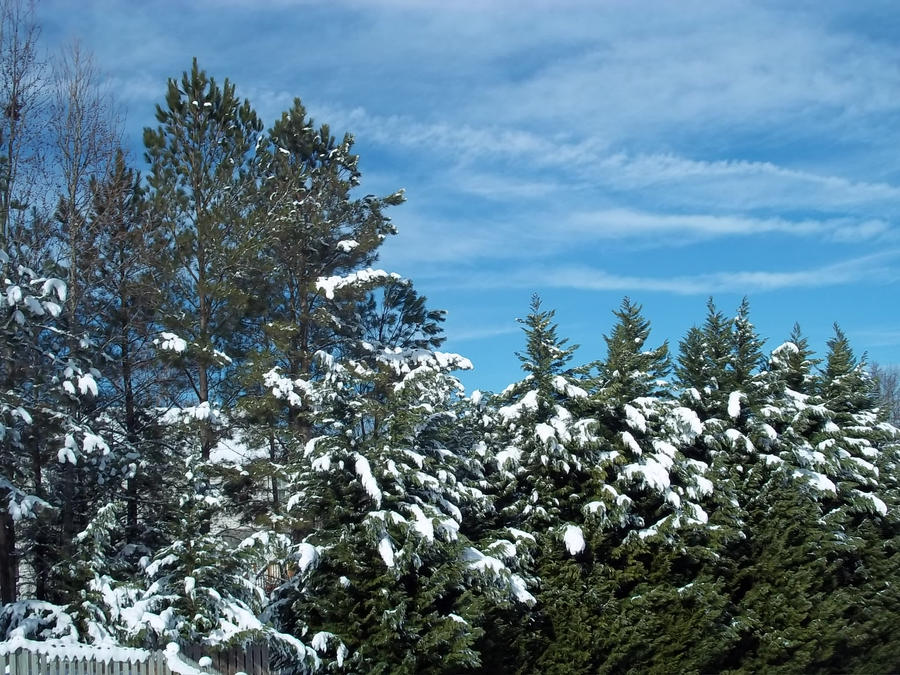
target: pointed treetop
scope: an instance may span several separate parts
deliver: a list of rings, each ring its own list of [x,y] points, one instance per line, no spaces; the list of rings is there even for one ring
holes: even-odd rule
[[[708,364],[708,370],[709,386],[714,390],[719,390],[727,387],[727,367],[731,354],[731,323],[721,311],[717,309],[712,297],[707,300],[707,316],[702,330],[703,334],[704,348]]]
[[[692,326],[686,335],[679,343],[679,352],[674,371],[679,382],[685,389],[694,388],[700,391],[708,383],[708,371],[704,346],[703,330],[696,326]]]
[[[517,352],[516,355],[522,363],[522,368],[533,377],[538,391],[550,399],[554,390],[551,379],[555,376],[563,374],[578,345],[566,346],[568,340],[557,336],[557,326],[553,321],[555,310],[541,310],[542,303],[538,293],[532,296],[529,315],[524,319],[517,319],[523,326],[526,337],[526,348],[524,352]]]
[[[657,383],[665,377],[670,367],[667,342],[652,350],[643,349],[650,332],[650,323],[642,314],[642,307],[634,303],[626,296],[618,309],[613,312],[618,321],[609,336],[603,335],[607,348],[607,359],[598,365],[599,373],[599,384],[604,390],[604,397],[617,403],[624,403],[639,397],[651,395],[658,387]]]
[[[861,411],[877,407],[878,392],[876,382],[866,370],[865,354],[859,360],[854,354],[848,338],[836,322],[834,326],[835,335],[827,341],[828,350],[825,360],[825,368],[819,380],[820,392],[828,407],[836,412],[854,414]]]
[[[813,352],[809,345],[807,338],[803,335],[799,324],[795,323],[787,342],[773,350],[769,360],[769,367],[772,372],[781,377],[788,388],[799,393],[812,394],[813,379],[812,368],[822,361],[813,357]]]
[[[242,100],[235,94],[235,86],[227,77],[221,86],[200,67],[195,57],[189,72],[184,72],[180,81],[169,78],[164,105],[157,104],[155,116],[160,125],[155,129],[148,127],[144,128],[145,159],[151,165],[150,182],[165,168],[184,178],[186,171],[160,166],[162,158],[182,157],[192,167],[194,182],[201,173],[206,181],[219,180],[238,175],[247,169],[243,165],[249,158],[253,140],[262,130],[262,124],[247,99]],[[206,145],[205,152],[199,149]]]
[[[731,381],[729,385],[732,390],[745,389],[752,377],[763,365],[765,361],[762,352],[764,341],[759,336],[749,318],[749,302],[746,295],[742,300],[732,324],[731,337],[731,357],[730,361]]]
[[[826,358],[826,362],[825,377],[830,380],[834,380],[851,372],[855,369],[858,363],[846,335],[836,322],[833,327],[834,329],[834,336],[827,341],[828,351]]]
[[[675,371],[678,380],[688,398],[699,405],[704,415],[716,415],[723,412],[729,389],[731,375],[729,368],[732,352],[732,324],[716,306],[711,296],[707,302],[707,315],[702,327],[692,327],[679,345],[679,354]]]

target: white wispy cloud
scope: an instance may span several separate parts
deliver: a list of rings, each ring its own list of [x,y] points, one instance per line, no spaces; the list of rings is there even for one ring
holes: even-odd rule
[[[796,271],[747,270],[663,277],[614,274],[599,268],[581,265],[565,265],[553,268],[538,266],[473,276],[465,282],[472,287],[515,288],[537,289],[546,288],[565,288],[581,290],[635,292],[639,291],[670,293],[682,295],[706,295],[718,293],[758,293],[799,288],[820,288],[856,282],[879,283],[894,283],[900,280],[900,270],[895,263],[900,255],[900,249],[854,258],[818,267]]]
[[[694,235],[700,237],[731,236],[761,236],[773,233],[780,233],[797,236],[825,236],[841,241],[862,241],[882,235],[890,229],[890,224],[880,220],[869,220],[857,221],[847,218],[817,220],[813,219],[759,218],[736,215],[678,214],[659,213],[618,208],[572,214],[565,230],[566,234],[577,233],[591,239],[639,237],[662,235]]]
[[[497,200],[539,200],[567,193],[580,193],[572,204],[576,209],[599,195],[614,195],[621,201],[646,200],[671,209],[700,208],[713,212],[744,210],[750,212],[810,211],[848,215],[842,219],[855,225],[862,221],[869,222],[866,231],[873,232],[872,222],[881,220],[880,230],[889,228],[884,216],[900,216],[900,187],[883,181],[873,182],[781,166],[770,161],[751,161],[743,159],[701,160],[670,153],[639,153],[614,152],[595,139],[565,140],[523,130],[421,122],[399,116],[379,117],[359,108],[350,111],[328,110],[322,118],[338,120],[338,128],[351,128],[363,141],[393,148],[404,147],[410,152],[438,153],[446,162],[440,169],[442,187]]]
[[[511,261],[522,265],[555,259],[565,266],[565,259],[583,255],[590,250],[603,257],[606,245],[613,243],[644,251],[682,249],[698,242],[726,237],[756,239],[779,234],[802,242],[804,238],[862,245],[876,240],[884,244],[896,243],[898,236],[888,223],[879,220],[813,219],[757,218],[737,215],[671,214],[622,208],[613,208],[571,213],[563,209],[526,208],[513,216],[481,217],[475,214],[448,220],[429,218],[422,206],[402,206],[394,216],[400,228],[400,235],[386,243],[383,260],[410,275],[425,278],[445,274],[469,275],[474,266],[483,267],[490,261],[500,265]]]
[[[884,182],[869,182],[849,179],[845,177],[783,167],[772,162],[735,159],[709,161],[693,159],[669,153],[629,155],[624,152],[597,159],[596,168],[602,172],[603,181],[624,189],[634,189],[671,187],[677,201],[698,203],[702,198],[708,202],[717,194],[721,195],[718,201],[728,199],[731,207],[768,208],[814,206],[818,209],[840,209],[852,207],[890,206],[894,211],[900,196],[900,187]]]
[[[75,31],[85,36],[131,109],[138,130],[164,95],[166,77],[178,76],[194,55],[220,81],[228,75],[269,124],[299,95],[318,122],[355,133],[363,157],[363,190],[376,192],[407,186],[410,203],[391,212],[402,234],[384,247],[384,265],[443,288],[567,288],[693,294],[770,291],[858,284],[895,284],[900,215],[900,165],[893,150],[899,143],[900,40],[869,35],[896,10],[888,3],[854,8],[829,0],[798,4],[695,0],[620,3],[585,0],[511,0],[422,3],[411,0],[275,0],[269,3],[203,0],[182,6],[86,0],[75,11],[64,0],[44,0],[40,6],[51,32]],[[739,252],[742,244],[796,247],[798,254],[778,269],[747,269]],[[684,275],[670,272],[673,258],[683,259]],[[717,241],[726,255],[706,255]],[[818,266],[800,260],[832,260],[848,259]],[[841,20],[852,9],[858,21]]]
[[[660,133],[701,136],[713,134],[724,125],[732,125],[731,134],[753,129],[774,132],[773,121],[802,121],[816,130],[847,124],[851,118],[897,110],[900,103],[892,93],[900,82],[900,73],[894,66],[898,51],[893,45],[863,40],[804,14],[755,3],[656,3],[605,5],[594,14],[595,39],[583,49],[544,64],[524,84],[510,81],[471,106],[477,110],[495,110],[504,105],[509,120],[522,122],[575,123],[583,130],[606,138],[642,140]],[[651,10],[654,19],[636,23],[635,11],[646,16]]]
[[[464,327],[453,331],[449,334],[453,342],[465,342],[488,339],[504,335],[507,335],[521,332],[521,326],[514,323],[510,323],[505,325],[482,327]]]

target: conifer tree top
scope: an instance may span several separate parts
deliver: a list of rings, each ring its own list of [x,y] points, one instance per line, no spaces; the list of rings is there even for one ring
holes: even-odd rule
[[[599,365],[599,384],[604,390],[604,397],[608,400],[621,403],[643,396],[651,395],[662,383],[670,368],[667,342],[654,349],[643,349],[650,333],[650,323],[642,314],[641,306],[634,303],[626,296],[618,309],[613,311],[618,320],[610,334],[603,337],[607,348],[607,356]]]
[[[522,369],[530,375],[534,382],[533,386],[548,400],[552,398],[554,389],[553,378],[568,372],[566,367],[579,345],[566,346],[569,339],[558,337],[558,327],[553,321],[556,310],[543,310],[541,298],[535,293],[531,300],[530,311],[525,319],[518,319],[526,336],[526,349],[516,354],[522,364]]]

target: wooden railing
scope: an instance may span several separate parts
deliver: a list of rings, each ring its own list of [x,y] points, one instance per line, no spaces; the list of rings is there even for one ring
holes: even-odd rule
[[[0,642],[0,674],[15,675],[202,675],[220,673],[209,666],[201,666],[172,645],[164,651],[156,651],[119,647],[107,647],[77,644],[56,640],[40,642],[16,638],[7,642]],[[245,671],[249,675],[257,675],[252,671]]]
[[[181,654],[183,659],[187,660],[186,656],[198,662],[204,655],[212,661],[210,672],[217,672],[223,675],[235,675],[240,672],[249,675],[272,675],[269,666],[269,650],[267,644],[250,644],[246,645],[236,645],[213,653],[206,648],[195,645],[182,645]]]

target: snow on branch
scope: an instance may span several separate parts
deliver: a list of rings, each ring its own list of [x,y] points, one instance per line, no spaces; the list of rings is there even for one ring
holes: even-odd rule
[[[154,339],[154,343],[161,351],[169,351],[180,354],[186,351],[188,344],[184,339],[171,332],[162,332],[159,338]]]
[[[326,298],[333,299],[335,292],[348,287],[365,287],[386,279],[404,282],[403,278],[398,274],[370,268],[362,270],[345,275],[339,275],[327,277],[319,277],[315,284],[315,288],[325,293]]]
[[[388,366],[398,375],[410,374],[415,368],[424,368],[443,373],[455,370],[473,370],[473,365],[470,360],[458,354],[439,352],[426,349],[407,349],[399,347],[395,348],[386,348],[376,357],[379,362]]]
[[[485,576],[492,576],[504,582],[513,596],[521,603],[531,606],[536,603],[536,598],[527,590],[525,582],[519,575],[510,573],[505,564],[500,560],[493,556],[486,555],[474,547],[466,547],[462,553],[463,561],[468,562],[468,568]]]

